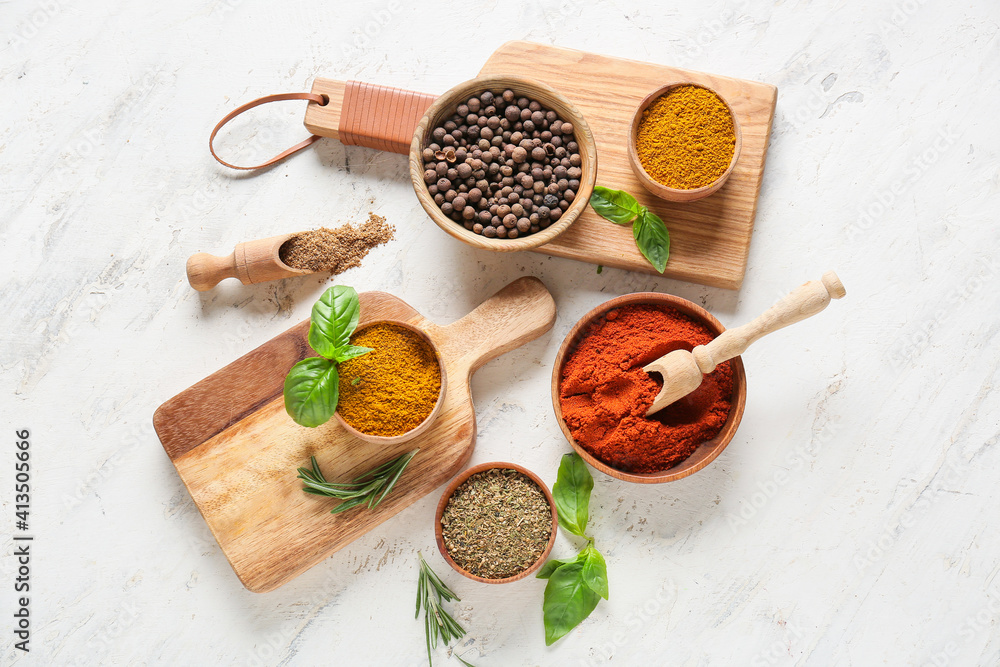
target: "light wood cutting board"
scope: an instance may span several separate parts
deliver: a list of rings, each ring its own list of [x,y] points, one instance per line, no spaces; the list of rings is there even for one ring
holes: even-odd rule
[[[479,74],[519,76],[535,79],[552,86],[576,105],[586,118],[596,140],[598,157],[597,185],[629,191],[664,220],[671,234],[671,252],[664,276],[729,289],[738,289],[743,281],[778,90],[773,85],[522,41],[507,42],[491,55]],[[726,99],[737,116],[742,128],[742,152],[732,174],[721,190],[704,199],[688,203],[668,203],[647,193],[630,170],[627,155],[630,125],[635,108],[647,94],[664,85],[676,82],[691,82],[710,86]],[[654,269],[637,250],[630,227],[609,223],[588,208],[564,234],[533,251],[608,266],[656,274]],[[311,92],[329,97],[327,105],[309,104],[304,123],[312,133],[338,138],[346,82],[317,78]],[[413,132],[420,117],[409,117]],[[370,113],[378,114],[377,104]]]
[[[298,360],[314,354],[307,344],[308,321],[302,322],[159,406],[153,424],[164,448],[239,579],[252,592],[266,592],[277,588],[443,484],[464,466],[472,452],[476,435],[476,420],[469,384],[472,373],[486,362],[543,334],[555,323],[555,303],[542,282],[527,276],[508,285],[465,317],[447,326],[438,326],[396,297],[380,292],[361,293],[361,324],[384,319],[402,320],[424,330],[440,350],[447,376],[445,403],[434,426],[414,440],[389,447],[370,444],[352,437],[333,420],[315,430],[296,425],[284,410],[282,391],[285,374]],[[336,501],[304,493],[295,470],[315,455],[328,480],[348,480],[402,453],[418,447],[419,451],[389,496],[375,510],[357,509],[335,515],[329,514]]]

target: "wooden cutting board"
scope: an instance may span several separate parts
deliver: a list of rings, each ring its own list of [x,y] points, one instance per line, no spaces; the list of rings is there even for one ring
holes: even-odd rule
[[[628,191],[663,219],[671,235],[671,253],[664,275],[711,286],[738,289],[743,281],[777,95],[777,87],[767,84],[515,40],[502,45],[487,61],[480,75],[508,74],[534,78],[553,86],[578,106],[590,125],[597,144],[598,160],[597,185]],[[664,84],[687,81],[712,87],[730,104],[741,125],[743,142],[740,158],[725,185],[713,195],[692,203],[668,203],[647,193],[632,172],[627,159],[630,125],[636,105],[648,94]],[[656,273],[637,249],[630,228],[609,223],[588,208],[565,233],[535,251],[624,269]]]
[[[598,156],[597,185],[629,191],[664,220],[671,234],[671,255],[663,276],[714,286],[738,290],[744,276],[778,90],[772,85],[522,41],[504,43],[487,61],[479,75],[512,75],[535,79],[552,86],[574,103],[585,116],[596,140]],[[647,193],[630,170],[627,155],[630,125],[635,107],[650,92],[666,84],[686,81],[710,86],[726,99],[739,119],[742,131],[741,155],[724,188],[704,199],[689,203],[668,203]],[[534,251],[602,265],[655,274],[655,270],[637,250],[630,227],[612,224],[588,209],[565,233]],[[328,105],[309,104],[304,123],[311,132],[340,139],[340,124],[345,98],[345,81],[317,78],[311,92],[329,97]],[[394,118],[397,140],[391,150],[405,152],[408,141],[431,97],[396,91],[407,98],[406,112]],[[361,114],[378,116],[381,107],[375,102]]]
[[[371,444],[352,437],[333,420],[315,430],[296,425],[284,410],[282,391],[285,374],[297,361],[314,354],[307,343],[308,321],[302,322],[159,406],[153,417],[154,427],[166,452],[241,582],[252,592],[266,592],[277,588],[443,484],[464,466],[472,452],[476,435],[476,419],[469,384],[472,373],[486,362],[543,334],[555,323],[555,303],[543,284],[534,277],[524,277],[508,285],[465,317],[447,326],[438,326],[396,297],[380,292],[362,292],[360,324],[387,319],[401,320],[423,329],[441,352],[447,377],[446,401],[433,427],[413,440],[389,447]],[[348,480],[417,446],[420,450],[391,493],[375,510],[357,509],[335,515],[329,514],[336,501],[303,493],[296,469],[307,465],[314,454],[328,480]]]

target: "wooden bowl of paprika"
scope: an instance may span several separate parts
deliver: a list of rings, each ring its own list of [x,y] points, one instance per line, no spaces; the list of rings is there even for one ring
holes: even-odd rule
[[[443,493],[436,510],[435,519],[435,536],[437,545],[442,556],[452,568],[464,576],[480,583],[497,584],[507,583],[523,579],[541,567],[548,558],[554,545],[558,526],[557,510],[553,496],[543,481],[534,473],[519,465],[507,462],[490,462],[477,465],[466,470],[454,478]],[[541,493],[548,506],[547,513],[543,512],[536,523],[545,524],[548,531],[548,536],[543,548],[539,539],[538,547],[542,549],[530,565],[507,576],[496,578],[488,578],[472,572],[458,564],[449,549],[446,541],[444,520],[446,510],[458,490],[475,475],[496,470],[511,471],[528,479]],[[479,499],[472,497],[468,499],[472,505],[490,519],[496,518],[501,525],[507,518],[494,516],[498,513],[483,504],[491,501],[490,497]],[[473,526],[471,532],[491,533],[497,526],[485,527],[477,527]],[[495,559],[487,559],[490,567],[504,566]],[[501,507],[499,511],[514,504],[500,499]],[[498,493],[490,493],[488,489],[484,489],[484,496],[498,496]],[[523,518],[519,517],[525,525],[531,523]]]
[[[647,95],[636,108],[629,133],[628,157],[633,173],[647,191],[665,200],[675,202],[690,202],[712,195],[725,184],[739,159],[742,141],[739,121],[728,102],[710,87],[688,82],[680,82],[664,86]],[[731,158],[725,160],[731,149]]]
[[[335,417],[340,426],[359,439],[380,445],[393,445],[414,439],[432,426],[444,403],[447,381],[444,363],[435,344],[425,332],[409,323],[396,320],[376,320],[357,330],[351,337],[352,344],[372,348],[371,352],[341,363],[339,367],[339,399]]]
[[[746,374],[740,357],[736,357],[705,377],[701,388],[678,402],[677,411],[665,416],[675,405],[647,419],[644,414],[660,386],[641,370],[643,366],[673,349],[692,346],[685,338],[704,344],[725,331],[721,323],[703,308],[683,298],[662,293],[642,292],[617,297],[594,308],[578,321],[566,337],[555,359],[551,387],[554,411],[564,435],[578,454],[593,467],[615,478],[636,483],[663,483],[687,477],[711,463],[730,443],[742,418],[746,399]],[[564,412],[563,400],[572,401],[576,392],[568,385],[567,366],[582,341],[592,335],[617,336],[616,340],[603,341],[603,349],[616,349],[632,361],[628,371],[652,386],[646,387],[638,400],[625,389],[618,394],[610,393],[607,384],[580,397],[581,403],[566,402],[575,419],[580,409],[589,410],[596,395],[600,401],[618,400],[623,415],[633,404],[631,431],[621,434],[630,451],[621,452],[621,460],[630,462],[630,470],[620,469],[600,459],[576,440]],[[664,455],[664,447],[655,439],[676,436],[690,454],[666,467],[652,470]],[[621,338],[622,323],[612,324],[623,312],[640,314],[649,313],[636,338]],[[664,324],[652,325],[648,319],[664,308],[680,313],[676,331],[663,331]],[[586,427],[601,438],[626,424],[602,423],[604,411],[594,417]],[[675,430],[660,431],[655,420]],[[621,371],[622,382],[629,382],[625,371]],[[653,306],[652,310],[626,307]],[[584,371],[596,378],[598,371]],[[574,422],[579,433],[582,423]],[[638,401],[647,400],[643,408]]]

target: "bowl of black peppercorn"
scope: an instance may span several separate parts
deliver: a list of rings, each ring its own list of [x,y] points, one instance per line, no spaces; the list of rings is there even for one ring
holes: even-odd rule
[[[490,76],[473,79],[448,90],[432,104],[416,128],[409,155],[411,179],[421,205],[437,225],[454,237],[476,247],[496,251],[522,251],[542,245],[567,230],[588,205],[597,174],[597,149],[588,124],[576,107],[559,92],[542,83],[518,77]]]

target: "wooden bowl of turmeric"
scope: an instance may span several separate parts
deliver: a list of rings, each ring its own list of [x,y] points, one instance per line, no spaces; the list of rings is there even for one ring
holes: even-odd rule
[[[619,296],[591,310],[571,329],[557,354],[553,369],[551,389],[554,410],[562,432],[577,453],[591,466],[615,478],[636,483],[661,483],[683,479],[711,463],[732,440],[743,415],[746,398],[746,374],[740,357],[732,358],[704,377],[700,388],[652,416],[644,416],[663,380],[641,370],[648,363],[673,350],[707,343],[725,330],[721,323],[700,306],[680,297],[660,293],[644,292]]]
[[[443,405],[447,381],[444,365],[436,346],[425,332],[408,323],[394,320],[378,320],[359,329],[350,337],[353,345],[371,348],[370,352],[339,364],[339,397],[335,418],[342,427],[359,439],[382,445],[398,444],[419,436],[432,426]]]
[[[684,82],[666,85],[647,95],[637,107],[633,117],[629,136],[628,157],[633,172],[646,190],[658,197],[673,202],[691,202],[708,196],[721,189],[732,172],[740,156],[742,140],[739,121],[727,101],[712,88],[694,83]]]

